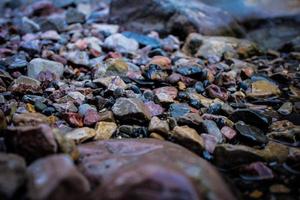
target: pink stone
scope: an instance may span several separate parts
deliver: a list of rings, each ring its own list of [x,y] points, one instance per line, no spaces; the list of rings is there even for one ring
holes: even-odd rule
[[[223,126],[225,127],[222,127],[221,132],[226,138],[230,140],[234,138],[236,135],[236,131],[233,129],[227,126]]]

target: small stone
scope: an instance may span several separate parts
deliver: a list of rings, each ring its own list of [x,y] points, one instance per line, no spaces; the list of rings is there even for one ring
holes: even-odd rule
[[[66,21],[68,24],[79,23],[84,23],[85,21],[85,14],[84,14],[76,9],[74,8],[70,8],[72,9],[68,9],[66,13]]]
[[[223,136],[220,130],[215,122],[211,120],[204,120],[203,123],[203,127],[206,131],[207,133],[216,137],[218,142],[218,143],[222,143],[224,141]]]
[[[128,38],[133,39],[139,43],[140,44],[144,46],[149,46],[154,49],[160,47],[160,43],[158,39],[154,38],[148,36],[133,32],[123,32],[122,35],[126,36]]]
[[[156,95],[160,102],[163,103],[173,103],[175,98],[177,97],[178,90],[174,87],[168,86],[164,87],[158,88],[154,90],[153,90],[155,95]]]
[[[31,161],[44,156],[51,154],[56,153],[58,149],[57,146],[54,135],[51,128],[48,126],[43,124],[33,127],[28,126],[22,127],[10,128],[5,131],[5,141],[9,150],[16,153],[21,155],[29,161]]]
[[[113,58],[106,60],[106,62],[105,62],[107,66],[106,75],[126,75],[126,74],[128,71],[128,64],[123,60],[125,59],[116,58],[118,59],[111,59]]]
[[[8,69],[20,69],[26,67],[28,63],[25,55],[23,54],[16,54],[12,56],[6,59],[5,58],[5,63],[8,67]]]
[[[293,109],[293,104],[290,102],[285,102],[278,110],[278,112],[282,115],[288,115],[292,113]]]
[[[150,65],[152,64],[157,65],[162,69],[164,70],[171,69],[171,61],[168,57],[160,56],[154,56],[151,60],[149,64]]]
[[[188,105],[189,104],[181,103],[174,103],[170,105],[169,109],[170,115],[171,117],[175,117],[175,118],[184,116],[184,115],[189,113],[191,109],[190,108]]]
[[[30,125],[34,126],[35,125],[41,124],[48,123],[48,118],[44,115],[40,113],[25,113],[17,114],[16,112],[13,116],[12,121],[13,122],[15,126],[22,126],[26,125],[26,126]]]
[[[64,68],[63,64],[56,62],[40,58],[36,58],[32,60],[31,60],[29,64],[28,65],[28,71],[27,73],[29,77],[34,78],[38,78],[38,75],[43,71],[49,71],[55,75],[57,79],[58,78],[59,78],[63,75],[64,69]]]
[[[91,109],[87,111],[84,117],[83,124],[84,122],[84,125],[88,126],[92,126],[96,124],[99,120],[100,122],[100,117],[97,111],[96,111],[92,109]]]
[[[32,55],[40,53],[41,49],[40,41],[38,40],[28,40],[30,41],[26,41],[21,44],[20,48],[24,50],[30,54]]]
[[[151,117],[151,113],[141,100],[134,98],[123,98],[123,97],[117,99],[115,104],[113,105],[112,110],[115,116],[121,121],[123,121],[129,123],[142,123],[148,121],[150,121]]]
[[[68,52],[65,56],[66,59],[72,63],[76,65],[88,66],[90,62],[89,60],[89,56],[88,56],[87,52],[83,51],[70,51],[72,52]]]
[[[76,127],[83,127],[83,119],[78,113],[66,112],[68,113],[64,113],[64,117],[65,119],[71,126]]]
[[[263,132],[259,129],[255,127],[249,126],[251,125],[246,125],[245,123],[240,121],[235,124],[235,127],[241,137],[241,138],[245,140],[245,142],[249,142],[250,144],[265,145],[268,141],[268,139]]]
[[[290,193],[290,189],[286,186],[282,184],[274,184],[272,185],[271,185],[269,189],[271,193],[281,194]]]
[[[8,154],[0,152],[0,172],[1,170],[0,177],[0,194],[1,198],[6,199],[13,199],[15,194],[25,182],[26,180],[26,164],[23,158],[17,155],[13,154]]]
[[[68,92],[67,95],[73,99],[76,100],[84,101],[85,99],[85,95],[82,94],[82,93],[75,91],[70,91],[72,92]]]
[[[183,146],[184,146],[192,151],[197,152],[201,152],[204,148],[204,142],[202,137],[198,134],[196,130],[191,128],[187,126],[176,126],[172,131],[170,134],[176,141],[177,142]]]
[[[151,132],[155,132],[166,136],[168,135],[170,130],[168,122],[164,120],[161,120],[157,117],[152,117],[150,122],[149,124],[148,131]]]
[[[82,116],[86,116],[84,115],[86,114],[88,110],[93,110],[97,111],[98,110],[94,107],[88,104],[81,104],[78,109],[78,113]]]
[[[96,133],[95,140],[103,140],[110,139],[112,135],[116,132],[117,128],[117,125],[113,122],[106,122],[102,121],[98,123],[97,122],[96,129]]]
[[[100,119],[99,121],[114,122],[115,122],[114,116],[112,111],[103,111],[105,112],[100,112],[99,115]]]
[[[109,49],[112,49],[118,52],[124,53],[128,53],[135,52],[139,48],[138,44],[135,40],[131,39],[128,38],[121,34],[117,33],[106,38],[104,42],[104,46]]]
[[[261,162],[253,162],[255,163],[251,163],[251,164],[244,167],[242,167],[241,171],[241,175],[240,175],[243,179],[248,180],[269,180],[274,178],[274,175],[271,169],[269,168]]]
[[[86,141],[95,137],[96,133],[96,131],[95,130],[90,128],[85,127],[83,128],[79,128],[75,129],[72,131],[65,134],[65,137],[74,141],[78,144],[82,143]]]
[[[14,82],[10,85],[9,89],[11,92],[24,94],[29,93],[41,93],[41,85],[40,81],[36,80],[36,79],[25,76],[21,76],[19,77],[13,81]]]
[[[218,142],[218,140],[216,136],[207,134],[201,134],[201,136],[203,139],[205,150],[212,154],[213,154],[215,148]]]
[[[119,128],[118,132],[118,136],[121,136],[123,138],[142,138],[149,137],[148,132],[146,127],[135,125],[121,125]]]
[[[5,129],[7,127],[7,123],[6,118],[2,110],[0,108],[0,130]]]
[[[207,90],[209,95],[210,95],[210,97],[214,98],[218,98],[223,101],[227,101],[229,96],[226,90],[217,86],[217,85],[212,84],[210,85],[205,89]]]
[[[50,40],[52,40],[57,41],[61,39],[61,36],[57,33],[58,32],[54,30],[51,30],[47,31],[41,34],[41,39]]]
[[[247,96],[256,98],[262,98],[272,96],[277,96],[281,94],[281,92],[277,85],[275,85],[275,84],[265,80],[260,80],[253,82],[251,85],[251,90],[250,88],[247,92]]]
[[[30,165],[27,170],[29,178],[28,185],[27,184],[29,198],[38,200],[47,199],[64,199],[68,198],[73,199],[84,197],[85,193],[89,191],[90,187],[88,182],[85,178],[76,168],[72,161],[68,156],[62,154],[58,155],[49,156],[45,158],[38,160]]]
[[[236,131],[233,129],[227,126],[223,126],[225,127],[222,127],[221,132],[227,139],[232,140],[236,135]]]
[[[152,101],[150,101],[143,104],[147,107],[151,114],[151,116],[156,116],[161,115],[164,111],[163,107],[162,107],[158,104],[156,104]]]

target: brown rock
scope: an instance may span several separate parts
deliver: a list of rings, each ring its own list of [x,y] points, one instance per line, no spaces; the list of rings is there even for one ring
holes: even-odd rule
[[[65,137],[68,139],[73,140],[77,143],[81,143],[92,138],[96,135],[96,131],[95,130],[90,128],[85,127],[83,128],[79,128],[75,129],[72,131],[65,134]]]
[[[265,97],[274,96],[280,95],[281,92],[280,91],[278,87],[278,86],[273,83],[263,80],[259,80],[254,82],[251,84],[251,91],[249,91],[247,92],[247,96],[252,97],[256,97],[261,98]]]
[[[170,130],[168,122],[164,120],[161,120],[157,117],[152,117],[152,118],[149,124],[148,131],[151,132],[155,132],[160,133],[165,136],[167,136],[168,135]]]
[[[104,199],[168,199],[192,200],[201,199],[235,199],[222,180],[215,169],[209,163],[187,150],[177,145],[167,142],[151,139],[142,139],[136,140],[128,139],[126,140],[111,140],[101,141],[85,144],[79,146],[80,153],[79,168],[94,186],[98,185],[93,194],[91,199],[98,199],[100,195]]]
[[[103,111],[105,112],[100,112],[99,114],[100,120],[98,121],[100,121],[114,122],[115,121],[114,116],[112,111]]]
[[[160,56],[157,56],[153,57],[149,64],[154,64],[160,66],[161,69],[171,69],[171,61],[168,57]]]
[[[117,129],[117,125],[113,122],[99,122],[98,124],[97,122],[96,129],[96,133],[95,140],[101,140],[110,139],[112,135],[116,132]]]
[[[20,114],[14,114],[12,120],[15,126],[20,126],[27,125],[25,126],[34,125],[43,124],[48,123],[48,119],[45,115],[38,113],[24,113]]]
[[[33,127],[28,126],[26,127],[21,127],[9,128],[4,131],[4,136],[7,147],[10,152],[14,152],[26,158],[27,160],[31,161],[44,156],[58,152],[57,151],[57,144],[51,128],[48,126],[43,124]]]
[[[88,192],[90,187],[88,182],[85,178],[75,167],[72,161],[68,156],[62,154],[60,155],[55,155],[44,158],[36,161],[29,166],[27,171],[29,175],[28,188],[28,192],[30,199],[41,200],[49,199],[53,200],[66,199],[82,199],[84,193]]]

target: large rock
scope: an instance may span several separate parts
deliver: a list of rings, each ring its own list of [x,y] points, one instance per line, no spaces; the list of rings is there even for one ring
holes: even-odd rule
[[[0,177],[0,199],[13,199],[13,198],[15,194],[25,182],[26,178],[26,164],[23,158],[19,156],[12,154],[10,154],[0,153],[0,172],[1,170]]]
[[[28,76],[32,78],[37,78],[40,72],[45,71],[49,71],[55,75],[57,79],[58,78],[59,78],[63,75],[64,69],[64,68],[63,64],[57,62],[44,59],[40,58],[36,58],[32,60],[31,60],[28,66]]]
[[[60,199],[79,199],[84,197],[82,195],[89,191],[90,187],[88,182],[85,178],[75,167],[72,160],[67,156],[62,154],[60,155],[55,155],[51,156],[38,160],[30,165],[27,171],[29,176],[28,187],[28,192],[30,199],[40,200],[49,199],[57,200]]]
[[[80,157],[78,166],[80,170],[88,179],[92,185],[97,187],[92,195],[92,199],[98,199],[100,195],[104,199],[168,199],[190,200],[203,199],[235,199],[213,166],[191,152],[177,145],[167,142],[151,139],[144,139],[136,140],[129,139],[125,140],[112,140],[100,141],[79,145]]]
[[[192,0],[187,3],[183,1],[171,0],[146,0],[142,2],[138,0],[113,0],[111,4],[111,22],[116,22],[123,25],[127,29],[132,31],[145,32],[152,30],[156,30],[162,33],[171,32],[174,34],[184,37],[192,32],[199,32],[203,34],[213,35],[220,34],[230,34],[230,35],[241,32],[241,28],[239,27],[231,16],[220,10],[202,3],[196,0]]]

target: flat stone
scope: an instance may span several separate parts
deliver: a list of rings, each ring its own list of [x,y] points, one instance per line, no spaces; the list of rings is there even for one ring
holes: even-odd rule
[[[243,122],[240,121],[235,124],[235,128],[238,132],[240,137],[247,143],[247,142],[251,144],[264,145],[268,142],[268,139],[266,135],[259,129],[255,127],[248,125],[247,125]]]
[[[17,155],[13,154],[8,154],[0,152],[0,172],[1,170],[0,177],[0,194],[1,198],[8,199],[13,199],[15,194],[25,182],[26,180],[26,165],[25,160],[21,157]]]
[[[79,128],[75,129],[72,131],[65,134],[65,136],[67,139],[74,140],[77,144],[82,143],[90,139],[94,138],[95,134],[96,136],[96,131],[94,129],[85,127],[83,128]]]
[[[277,85],[268,81],[263,80],[259,80],[254,82],[251,84],[251,91],[249,91],[247,92],[247,96],[252,97],[258,98],[262,98],[272,96],[277,96],[281,94],[281,92]]]
[[[184,115],[189,113],[191,109],[190,108],[188,105],[189,104],[181,103],[174,103],[170,105],[169,109],[170,115],[171,117],[175,117],[175,118],[184,116]]]
[[[13,116],[12,121],[13,122],[15,126],[22,126],[26,125],[26,126],[30,125],[34,126],[35,125],[48,123],[48,118],[44,115],[40,113],[23,113],[19,114],[15,113]]]
[[[28,65],[27,67],[28,69],[27,73],[29,77],[34,78],[38,78],[39,73],[45,71],[49,71],[55,75],[57,77],[55,78],[60,78],[63,74],[64,70],[64,66],[61,63],[44,59],[40,58],[36,58],[32,60],[31,60]]]
[[[100,121],[102,122],[98,122],[96,126],[96,133],[95,140],[103,140],[110,139],[112,135],[116,132],[117,128],[117,127],[116,123],[112,122],[108,122]]]
[[[198,133],[196,130],[191,128],[187,126],[176,126],[172,131],[170,134],[174,138],[176,142],[192,151],[199,153],[203,151],[201,150],[204,150],[204,143],[203,139]]]
[[[91,189],[88,182],[85,178],[76,168],[72,160],[68,156],[61,154],[47,157],[36,161],[29,166],[27,172],[28,172],[29,180],[27,185],[29,198],[38,200],[47,199],[66,199],[64,198],[74,199],[83,197],[83,195]]]
[[[150,121],[151,117],[151,114],[147,107],[146,107],[142,101],[136,98],[123,98],[123,97],[117,99],[115,104],[113,105],[112,110],[115,116],[121,121],[123,121],[129,123],[141,123],[145,122]]]
[[[33,78],[27,77],[29,76],[23,76],[23,75],[14,80],[8,89],[9,89],[9,91],[16,93],[26,94],[27,93],[41,93],[41,85],[40,81],[37,80]]]
[[[117,33],[107,37],[104,41],[104,45],[106,48],[114,50],[118,52],[125,53],[135,52],[139,47],[137,41],[130,39],[119,33]]]
[[[5,136],[5,141],[10,152],[14,152],[24,157],[28,160],[31,161],[36,159],[47,155],[56,153],[58,149],[52,130],[49,126],[41,124],[33,127],[29,126],[21,127],[9,128],[4,131]]]
[[[279,113],[283,115],[288,115],[292,113],[293,109],[293,104],[290,102],[285,102],[278,110]]]
[[[97,111],[96,111],[92,109],[91,109],[89,110],[88,110],[84,117],[83,121],[84,125],[89,126],[94,126],[99,120],[100,122],[100,117]]]
[[[61,39],[61,36],[57,33],[58,32],[54,30],[51,30],[47,31],[41,34],[41,39],[50,40],[52,40],[57,41]]]
[[[157,199],[161,198],[170,199],[186,199],[193,200],[205,198],[210,199],[211,196],[216,199],[235,199],[215,169],[206,161],[187,150],[175,144],[158,140],[150,139],[126,139],[121,140],[109,140],[101,141],[85,144],[79,146],[80,156],[78,168],[88,179],[92,186],[97,186],[90,199],[98,199],[99,195],[105,199],[126,199],[130,198],[139,199],[143,199],[147,197]],[[161,186],[152,188],[152,184]]]
[[[151,116],[157,116],[162,114],[164,110],[164,108],[158,104],[155,104],[153,101],[149,101],[143,104],[147,107],[151,114]]]
[[[168,122],[165,120],[161,120],[157,117],[153,116],[155,117],[152,117],[150,122],[149,124],[148,131],[151,132],[155,132],[166,136],[168,135],[170,130]]]

